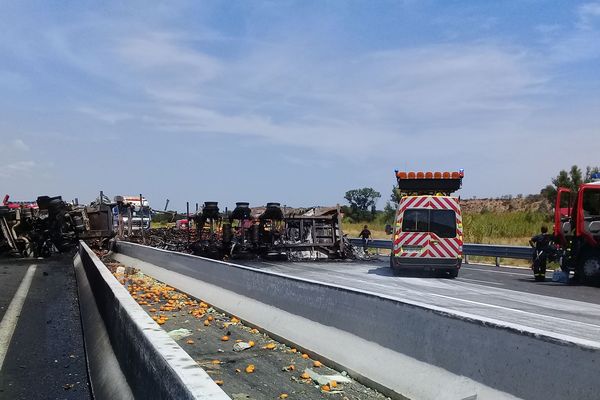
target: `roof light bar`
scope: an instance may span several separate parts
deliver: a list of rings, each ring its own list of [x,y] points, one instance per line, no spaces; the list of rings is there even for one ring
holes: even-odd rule
[[[462,185],[462,180],[464,176],[464,170],[462,170],[452,172],[448,171],[443,172],[439,171],[434,172],[430,171],[424,172],[420,171],[416,172],[412,171],[395,171],[399,189],[401,193],[433,194],[440,193],[450,194],[460,189]]]
[[[437,172],[420,172],[422,171],[417,172],[409,171],[411,172],[399,171],[395,170],[397,179],[460,179],[464,177],[464,170],[460,169],[462,170],[450,172],[449,171],[441,172],[435,171]],[[598,174],[598,178],[600,178],[600,174]]]

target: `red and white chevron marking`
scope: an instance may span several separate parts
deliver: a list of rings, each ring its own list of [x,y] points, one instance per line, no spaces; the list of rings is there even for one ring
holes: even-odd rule
[[[409,196],[403,199],[397,213],[396,226],[396,233],[393,246],[393,252],[395,256],[402,257],[443,258],[456,258],[462,255],[463,236],[462,217],[460,207],[457,198],[442,196]],[[456,215],[457,233],[456,238],[441,238],[433,233],[423,232],[402,232],[401,230],[404,211],[409,208],[430,209],[449,209],[455,211]],[[404,246],[414,246],[420,248],[418,251],[410,252],[402,251]]]

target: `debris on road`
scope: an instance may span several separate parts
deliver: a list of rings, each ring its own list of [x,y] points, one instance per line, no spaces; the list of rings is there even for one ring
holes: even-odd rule
[[[88,206],[79,205],[76,201],[72,203],[64,202],[61,196],[39,196],[35,202],[11,202],[7,194],[0,205],[0,254],[5,253],[21,257],[47,257],[54,253],[61,253],[69,251],[76,245],[79,239],[108,238],[112,236],[112,216],[110,208],[104,204]]]
[[[302,375],[303,379],[310,379],[319,384],[320,385],[328,385],[332,382],[336,382],[336,387],[338,383],[348,383],[352,382],[352,380],[340,374],[324,375],[318,373],[307,367]]]
[[[267,203],[266,207],[249,208],[249,203],[237,202],[234,210],[221,212],[217,202],[205,202],[203,208],[190,218],[194,223],[194,230],[190,226],[170,228],[152,229],[143,238],[132,236],[127,241],[145,244],[162,249],[187,253],[220,260],[235,259],[300,260],[349,259],[360,257],[362,252],[357,250],[345,237],[341,228],[341,212],[339,207],[317,207],[305,209],[282,208],[279,203]]]
[[[177,341],[190,336],[193,334],[190,330],[183,328],[179,328],[181,329],[176,329],[168,332],[168,335],[172,338]]]
[[[251,348],[253,346],[249,343],[245,342],[237,342],[239,343],[235,343],[233,347],[233,351],[238,352]]]
[[[191,297],[132,268],[125,268],[125,273],[115,272],[122,264],[104,259],[105,263],[119,281],[150,316],[168,332],[192,333],[188,336],[178,337],[176,341],[222,388],[232,399],[251,399],[280,398],[313,400],[339,396],[339,400],[384,400],[385,396],[354,381],[291,347],[277,342],[256,328],[245,326],[239,318],[221,313],[202,300]],[[312,368],[318,368],[324,373],[318,374]],[[234,343],[223,348],[229,341]],[[322,390],[326,385],[330,391]]]

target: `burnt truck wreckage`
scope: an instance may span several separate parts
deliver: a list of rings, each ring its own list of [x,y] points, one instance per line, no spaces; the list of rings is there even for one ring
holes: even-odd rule
[[[111,208],[103,203],[93,206],[82,206],[76,202],[70,203],[64,202],[61,196],[39,196],[35,202],[9,202],[8,194],[0,205],[0,254],[7,254],[23,257],[47,257],[54,253],[69,251],[76,245],[78,239],[105,239],[113,236]]]
[[[300,209],[281,208],[280,203],[269,203],[264,207],[251,208],[247,202],[238,202],[233,210],[221,212],[217,202],[205,202],[202,210],[189,218],[193,223],[193,228],[185,229],[153,229],[145,238],[131,237],[126,240],[138,242],[142,240],[147,244],[165,249],[184,252],[215,259],[254,259],[258,258],[268,260],[311,260],[355,258],[359,254],[344,236],[341,229],[341,213],[339,207]]]
[[[88,206],[78,204],[77,200],[70,203],[63,201],[61,197],[39,196],[35,202],[9,202],[7,195],[0,206],[0,253],[24,257],[46,257],[52,254],[71,250],[81,238],[98,247],[106,247],[114,238],[221,260],[232,259],[299,260],[345,259],[363,257],[363,253],[352,246],[342,233],[340,207],[295,208],[281,207],[279,203],[269,203],[264,207],[251,208],[248,202],[238,202],[232,211],[220,210],[217,202],[205,202],[201,210],[192,215],[188,214],[184,224],[178,224],[176,228],[149,229],[149,222],[142,213],[137,228],[133,212],[147,208],[149,214],[160,214],[164,212],[149,209],[140,194],[139,207],[117,195],[112,203],[101,191],[100,197]]]

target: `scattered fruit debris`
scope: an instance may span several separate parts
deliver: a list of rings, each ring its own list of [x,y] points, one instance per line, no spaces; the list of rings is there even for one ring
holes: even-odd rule
[[[132,268],[122,268],[121,273],[114,275],[153,320],[164,328],[197,362],[232,399],[255,399],[270,398],[314,400],[340,395],[340,400],[385,400],[385,396],[329,369],[316,360],[312,360],[309,355],[275,341],[258,329],[245,326],[237,316],[229,316],[217,311],[204,301],[191,297]],[[319,368],[330,375],[318,374],[310,368]],[[109,267],[113,271],[122,264],[112,262]],[[322,390],[325,385],[330,391]]]

